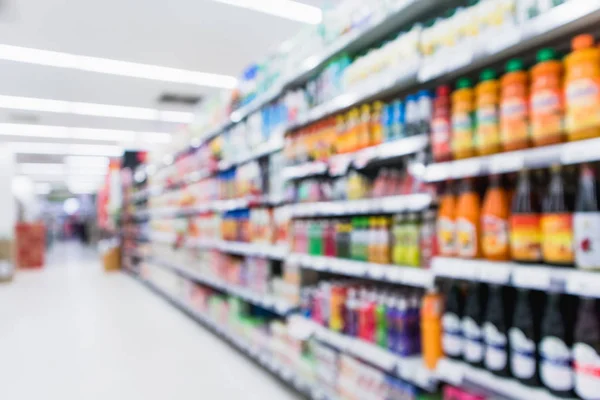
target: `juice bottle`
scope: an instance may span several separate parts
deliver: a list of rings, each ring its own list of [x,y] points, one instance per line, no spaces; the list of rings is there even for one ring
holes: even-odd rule
[[[408,323],[409,335],[411,342],[411,354],[420,354],[422,349],[421,342],[421,320],[420,316],[422,297],[418,294],[413,292],[413,295],[409,297],[408,310]],[[440,336],[441,334],[441,314],[440,316]],[[442,299],[442,307],[443,305],[443,297]],[[440,341],[441,343],[441,336]]]
[[[437,253],[436,226],[436,209],[428,209],[422,215],[422,222],[420,232],[420,246],[419,244],[420,260],[419,264],[422,268],[426,269],[430,268],[432,259]]]
[[[397,302],[395,297],[390,295],[385,298],[386,317],[387,335],[387,349],[394,353],[397,345],[397,332],[395,319]]]
[[[367,250],[367,261],[374,263],[378,263],[378,255],[377,242],[378,236],[379,222],[376,217],[368,217],[368,230],[367,237],[368,235]]]
[[[411,342],[408,330],[408,311],[408,300],[404,297],[399,297],[396,302],[394,321],[396,338],[394,352],[402,356],[406,356],[411,354]]]
[[[494,71],[490,69],[485,69],[480,76],[480,83],[475,87],[476,99],[476,126],[475,143],[478,155],[487,155],[499,152],[500,148],[499,117],[499,112],[498,107],[499,103],[498,88],[498,82]]]
[[[452,189],[451,183],[447,181],[445,191],[441,197],[440,204],[436,226],[437,239],[440,256],[452,257],[456,255],[456,211],[456,197]]]
[[[338,332],[342,332],[344,327],[344,317],[343,313],[344,305],[346,301],[347,293],[347,287],[339,284],[334,284],[331,289],[330,309],[329,328],[334,331]]]
[[[432,152],[435,162],[449,161],[452,157],[451,142],[451,122],[450,99],[450,87],[446,85],[437,88],[435,98],[433,104],[433,111],[430,129],[431,131]]]
[[[598,201],[596,179],[595,173],[591,165],[585,164],[581,168],[581,173],[577,195],[576,206],[574,218],[575,263],[577,268],[590,270],[595,269],[600,269],[600,209]]]
[[[542,261],[541,239],[542,241],[541,228],[541,221],[540,208],[537,197],[532,189],[529,174],[527,170],[522,170],[519,175],[516,193],[513,197],[509,222],[510,226],[510,241],[511,257],[514,261],[530,263],[536,263]]]
[[[386,264],[390,264],[391,260],[390,256],[391,254],[390,241],[390,221],[389,217],[381,217],[380,220],[378,239],[379,245],[379,259],[381,263]]]
[[[510,355],[511,374],[525,385],[535,387],[541,385],[538,369],[538,353],[537,349],[540,338],[540,328],[541,312],[533,312],[533,296],[531,291],[524,289],[519,289],[517,300],[513,316],[513,324],[509,331]]]
[[[566,195],[560,166],[556,165],[552,167],[552,175],[547,195],[544,202],[541,221],[542,243],[542,252],[543,258],[546,263],[563,265],[572,265],[574,261],[573,228],[573,216],[572,211],[568,204]]]
[[[421,90],[418,94],[418,123],[414,134],[421,135],[421,134],[425,135],[429,134],[429,128],[431,124],[433,108],[433,100],[431,92],[427,90]]]
[[[419,128],[419,102],[417,94],[411,94],[406,97],[405,122],[405,136],[412,136],[418,134]]]
[[[377,302],[375,310],[376,334],[376,342],[378,346],[383,348],[387,348],[388,344],[387,327],[387,317],[385,299],[383,295],[378,295]]]
[[[370,121],[370,126],[371,140],[370,145],[376,145],[381,144],[384,140],[384,132],[382,124],[382,111],[385,105],[380,101],[375,101],[372,106],[372,111]]]
[[[461,191],[457,202],[456,221],[457,255],[464,258],[474,258],[479,257],[481,252],[480,237],[480,210],[481,210],[479,194],[474,190],[471,178],[467,178],[462,183]]]
[[[508,62],[506,66],[506,72],[501,79],[501,102],[500,121],[501,139],[504,151],[510,151],[517,150],[526,148],[530,146],[529,117],[528,76],[524,70],[522,61],[519,59],[513,59]]]
[[[545,48],[537,52],[537,63],[531,70],[531,92],[530,103],[531,125],[531,135],[534,146],[540,146],[558,143],[564,141],[564,120],[563,79],[562,74],[563,70],[562,63],[557,60],[557,56],[555,52],[552,48]]]
[[[399,214],[394,216],[393,223],[394,224],[393,231],[393,241],[392,258],[392,262],[397,265],[404,265],[406,258],[406,249],[405,228],[405,224],[406,218],[404,214]]]
[[[481,224],[482,237],[481,242],[482,252],[484,257],[490,260],[500,261],[509,259],[509,243],[508,220],[509,216],[508,197],[506,191],[502,186],[498,175],[492,175],[490,185],[485,195],[482,211]]]
[[[406,124],[406,111],[404,103],[400,100],[396,100],[391,104],[392,110],[392,135],[389,140],[394,140],[405,137],[407,136],[405,124]]]
[[[574,376],[572,366],[572,350],[571,352],[573,326],[567,315],[569,311],[566,302],[566,298],[557,293],[551,293],[548,297],[546,308],[542,323],[542,336],[539,348],[540,356],[540,361],[539,365],[541,381],[546,388],[553,394],[558,397],[569,398],[573,396],[574,382]]]
[[[442,341],[444,353],[447,357],[455,359],[460,359],[463,352],[463,337],[461,327],[461,320],[463,316],[464,306],[464,300],[458,282],[453,280],[450,284],[446,296],[446,308],[442,319],[443,331],[443,339]]]
[[[340,154],[347,152],[346,125],[346,121],[342,115],[337,115],[335,121],[336,138],[335,141],[335,153]]]
[[[352,152],[356,151],[359,147],[359,141],[362,135],[360,135],[360,112],[358,108],[353,108],[347,113],[346,122],[346,130],[345,137],[346,144],[345,148],[346,152]]]
[[[443,302],[443,297],[434,289],[430,289],[423,299],[421,313],[421,334],[422,352],[425,365],[428,369],[433,370],[436,366],[439,359],[443,357],[442,344],[442,328]]]
[[[572,51],[565,59],[565,97],[566,119],[565,123],[568,140],[572,141],[600,136],[600,50],[594,44],[593,36],[583,33],[572,40]]]
[[[464,340],[463,347],[463,359],[468,363],[476,367],[482,367],[484,359],[485,351],[483,343],[484,338],[483,329],[487,306],[487,286],[477,282],[471,282],[469,286],[467,297],[465,303],[464,315],[461,322],[461,328]]]
[[[371,146],[371,130],[370,132],[371,124],[371,106],[368,104],[363,104],[360,109],[360,114],[359,123],[357,131],[358,131],[357,148],[362,149]]]
[[[581,399],[588,400],[599,399],[598,389],[600,387],[600,315],[596,298],[587,297],[580,300],[576,326],[575,327],[573,352],[575,373],[575,392]]]
[[[475,156],[474,129],[474,95],[470,80],[466,78],[462,78],[457,83],[457,87],[452,96],[452,152],[455,159],[459,159],[471,157]]]
[[[510,324],[508,309],[507,305],[509,298],[507,291],[509,290],[499,285],[490,285],[486,319],[483,326],[484,336],[484,341],[486,345],[484,364],[487,370],[499,376],[506,377],[510,377],[510,368],[508,346],[508,331]]]
[[[420,223],[418,219],[418,215],[415,213],[410,213],[407,218],[405,230],[406,245],[405,252],[405,263],[410,266],[419,266],[420,257],[419,248],[420,227]]]

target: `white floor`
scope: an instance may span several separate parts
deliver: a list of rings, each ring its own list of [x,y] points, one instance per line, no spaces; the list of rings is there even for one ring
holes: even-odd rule
[[[301,398],[239,353],[131,278],[121,273],[105,274],[101,269],[97,256],[93,250],[85,250],[73,243],[57,246],[49,259],[49,265],[41,271],[19,272],[12,284],[0,285],[0,398],[10,400],[289,400]]]

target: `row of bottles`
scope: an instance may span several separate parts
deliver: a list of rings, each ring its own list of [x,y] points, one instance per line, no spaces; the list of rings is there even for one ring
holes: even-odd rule
[[[557,53],[551,48],[542,49],[537,54],[537,63],[527,72],[521,59],[512,59],[506,65],[505,72],[499,80],[494,70],[486,69],[480,75],[479,82],[474,89],[470,79],[462,78],[457,82],[455,90],[451,93],[448,85],[438,88],[434,101],[431,128],[433,157],[437,161],[445,161],[545,145],[600,136],[600,49],[596,47],[592,35],[583,34],[574,38],[572,42],[572,52],[561,61]]]
[[[446,307],[443,317],[443,349],[447,357],[463,360],[476,367],[483,368],[501,377],[513,377],[528,386],[543,387],[556,396],[570,398],[575,393],[583,399],[598,399],[600,386],[600,313],[598,300],[591,298],[578,298],[557,293],[548,293],[473,282],[466,284],[454,281],[449,284],[446,296]]]
[[[600,269],[600,209],[596,182],[595,165],[581,165],[578,187],[566,183],[565,178],[573,176],[564,173],[559,166],[553,167],[549,181],[543,179],[533,182],[530,172],[525,170],[519,174],[516,190],[506,188],[500,176],[494,175],[489,178],[489,184],[482,201],[473,179],[466,179],[462,182],[459,195],[455,196],[449,183],[441,199],[437,222],[439,254],[443,256],[470,258],[483,257],[490,260],[513,260],[518,262],[574,265],[583,269]],[[539,192],[546,192],[540,200]]]
[[[292,225],[293,241],[292,248],[294,252],[316,256],[322,256],[335,257],[382,264],[391,264],[427,267],[434,253],[435,241],[435,214],[433,210],[429,210],[419,213],[406,213],[393,216],[381,216],[359,217],[341,219],[305,220],[295,220]]]

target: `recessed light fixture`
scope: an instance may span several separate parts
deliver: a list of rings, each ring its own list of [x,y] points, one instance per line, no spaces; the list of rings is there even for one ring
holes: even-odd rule
[[[94,57],[37,49],[7,45],[0,45],[0,59],[11,61],[93,72],[154,80],[212,87],[231,89],[235,87],[237,83],[236,78],[226,75],[200,72],[167,67]],[[284,3],[288,1],[278,0]]]
[[[322,20],[322,10],[317,7],[290,0],[213,0],[218,2],[230,5],[254,10],[260,12],[269,14],[288,19],[310,24],[319,24]]]
[[[192,122],[194,118],[194,114],[189,112],[167,111],[156,109],[92,103],[64,101],[60,100],[0,95],[0,108],[8,109],[81,115],[90,116],[153,121],[180,123],[188,123]]]

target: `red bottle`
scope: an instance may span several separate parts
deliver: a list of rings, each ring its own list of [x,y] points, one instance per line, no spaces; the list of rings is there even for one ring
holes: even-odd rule
[[[451,148],[451,112],[450,87],[446,85],[437,88],[435,98],[433,104],[433,113],[431,121],[431,133],[432,151],[435,162],[449,161],[451,158],[452,153]]]

